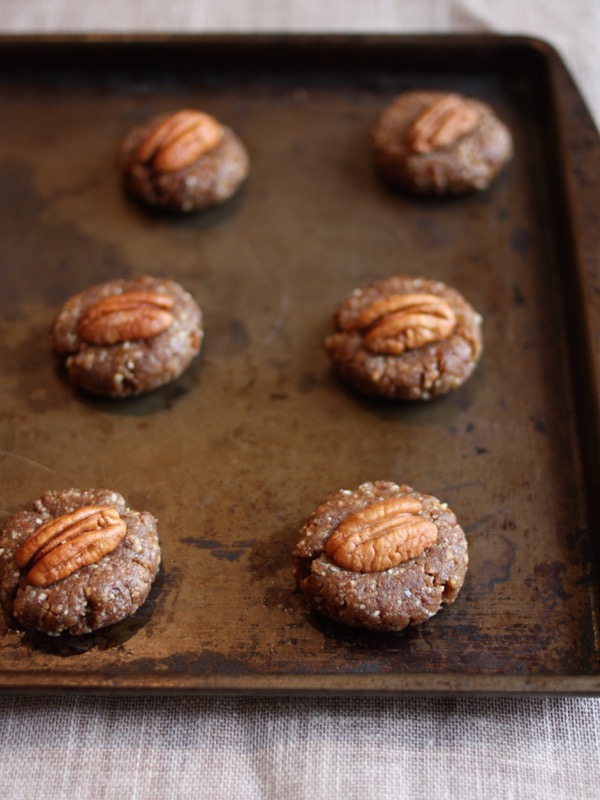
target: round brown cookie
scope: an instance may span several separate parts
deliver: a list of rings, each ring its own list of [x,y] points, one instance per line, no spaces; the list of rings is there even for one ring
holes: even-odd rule
[[[185,109],[180,111],[156,116],[134,128],[123,138],[118,151],[118,160],[126,188],[147,205],[185,212],[203,209],[224,202],[236,193],[248,175],[249,157],[243,143],[231,129],[202,111]]]
[[[426,400],[445,393],[461,384],[471,375],[482,352],[482,318],[459,293],[441,282],[406,276],[395,276],[374,282],[351,293],[334,314],[335,333],[326,338],[325,346],[335,368],[342,378],[366,394],[401,400]]]
[[[316,509],[301,530],[294,552],[296,580],[311,609],[346,625],[381,631],[398,631],[410,625],[420,624],[454,601],[463,584],[468,562],[468,552],[466,538],[452,511],[435,497],[420,493],[406,485],[379,481],[364,483],[354,490],[340,490],[327,497]]]
[[[119,621],[133,614],[146,599],[159,568],[160,552],[155,518],[147,511],[140,512],[129,509],[122,495],[112,491],[70,489],[46,492],[29,507],[6,520],[0,532],[0,603],[11,625],[16,623],[24,629],[58,635],[64,632],[74,635],[89,633]]]
[[[383,111],[372,128],[372,142],[376,167],[381,176],[389,183],[404,190],[423,195],[436,195],[486,189],[513,155],[512,134],[486,103],[460,95],[435,91],[418,90],[399,95]]]
[[[203,337],[202,312],[190,294],[174,281],[144,276],[130,279],[118,279],[90,287],[71,297],[62,307],[53,325],[51,336],[54,352],[63,362],[71,383],[90,392],[111,397],[125,397],[146,392],[171,381],[180,375],[199,351]]]

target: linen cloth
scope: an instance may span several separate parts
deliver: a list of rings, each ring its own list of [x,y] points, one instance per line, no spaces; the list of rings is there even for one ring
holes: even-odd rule
[[[108,697],[106,696],[0,696],[0,798],[167,798],[367,798],[524,798],[545,800],[600,797],[600,698],[383,698]],[[600,0],[476,0],[416,2],[412,0],[258,0],[222,3],[206,0],[104,0],[95,4],[74,0],[0,0],[0,33],[173,31],[192,32],[316,31],[409,33],[414,32],[490,32],[523,33],[543,38],[555,46],[574,76],[598,124],[600,114]]]
[[[3,722],[0,738],[0,796],[4,798],[113,798],[181,800],[187,798],[266,800],[341,798],[352,800],[496,799],[559,800],[598,798],[599,701],[595,699],[334,699],[168,698],[68,697],[64,699],[16,697],[2,700]]]

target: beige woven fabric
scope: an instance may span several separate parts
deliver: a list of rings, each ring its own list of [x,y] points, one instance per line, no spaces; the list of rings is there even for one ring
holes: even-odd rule
[[[167,698],[59,696],[0,696],[0,798],[166,798],[304,799],[337,798],[368,800],[444,798],[556,800],[600,797],[600,699],[572,698],[340,699]],[[418,2],[408,0],[232,0],[228,3],[210,0],[104,0],[92,4],[75,0],[0,0],[0,32],[113,31],[385,31],[393,33],[421,31],[489,31],[525,33],[544,38],[556,46],[575,77],[596,118],[600,120],[600,4],[599,0],[436,0]]]
[[[570,699],[350,700],[73,697],[63,698],[0,698],[3,723],[0,735],[0,797],[7,798],[138,798],[232,800],[314,800],[340,798],[347,800],[500,799],[561,800],[599,797],[600,700]]]

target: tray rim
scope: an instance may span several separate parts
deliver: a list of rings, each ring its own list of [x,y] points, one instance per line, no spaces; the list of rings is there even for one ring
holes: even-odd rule
[[[600,692],[600,675],[511,675],[440,673],[335,674],[331,673],[312,674],[308,673],[233,675],[207,673],[203,675],[175,676],[152,674],[129,676],[110,675],[100,672],[69,673],[57,671],[51,673],[38,671],[21,674],[1,671],[0,676],[0,695],[9,693],[32,694],[62,693],[105,694],[179,694],[186,695],[319,696],[412,696],[598,696]],[[28,680],[35,675],[35,682]]]
[[[186,33],[182,31],[152,32],[57,32],[38,33],[28,32],[0,32],[0,60],[4,57],[6,50],[25,50],[29,47],[45,48],[56,53],[65,48],[85,49],[98,48],[152,48],[169,46],[184,48],[200,44],[212,48],[214,54],[221,47],[251,47],[259,51],[263,46],[272,49],[305,48],[312,47],[321,50],[321,54],[326,54],[328,48],[354,49],[358,46],[381,49],[401,45],[405,50],[440,47],[453,48],[459,51],[463,48],[478,45],[486,50],[513,48],[527,52],[554,73],[561,71],[567,75],[586,110],[585,102],[557,48],[546,39],[531,34],[484,32],[432,32],[400,33],[383,31],[366,33],[350,32],[237,32],[215,31]]]
[[[551,55],[562,62],[557,49],[550,41],[540,36],[522,33],[476,32],[413,32],[401,33],[386,31],[376,31],[367,33],[336,31],[309,32],[269,31],[235,32],[231,31],[186,32],[182,31],[137,31],[125,32],[104,30],[95,31],[61,32],[0,31],[0,44],[62,45],[67,44],[88,45],[92,43],[114,45],[145,44],[152,45],[171,43],[184,45],[206,43],[258,44],[282,42],[286,44],[291,42],[304,48],[308,44],[331,43],[353,47],[357,44],[395,44],[425,46],[451,44],[459,47],[465,44],[483,43],[487,46],[494,44],[504,47],[508,44],[515,44],[543,52],[545,56]]]
[[[290,696],[486,696],[600,696],[600,673],[529,675],[438,673],[324,674],[304,673],[229,675],[206,673],[191,675],[175,674],[111,674],[103,672],[0,670],[0,693],[62,693],[66,691],[88,694],[174,694]],[[166,46],[187,48],[201,44],[213,47],[292,47],[301,49],[334,47],[351,50],[358,47],[423,47],[430,50],[440,46],[458,48],[478,46],[483,49],[515,47],[528,52],[541,63],[548,81],[555,113],[564,93],[570,91],[595,132],[594,150],[600,154],[600,137],[584,100],[570,72],[555,47],[544,39],[524,34],[478,33],[304,33],[259,31],[247,33],[211,32],[204,33],[156,32],[0,33],[0,62],[12,52],[26,51],[31,48],[59,55],[66,49],[117,48],[125,52],[133,46],[151,50]],[[593,263],[584,268],[585,252],[592,241],[589,230],[582,244],[573,231],[583,225],[574,200],[578,190],[577,182],[561,162],[559,180],[565,199],[567,236],[573,249],[573,259],[579,267],[577,278],[580,292],[591,283],[600,265]],[[594,334],[594,323],[600,324],[599,308],[585,308],[582,323],[582,336],[589,349],[584,358],[593,395],[585,403],[595,410],[596,427],[591,438],[594,444],[600,443],[600,336]],[[600,508],[600,466],[588,457],[585,467],[591,470],[588,488],[590,508]],[[554,119],[561,146],[568,149],[570,140],[578,135],[575,122],[556,113]],[[600,622],[594,621],[597,642]]]

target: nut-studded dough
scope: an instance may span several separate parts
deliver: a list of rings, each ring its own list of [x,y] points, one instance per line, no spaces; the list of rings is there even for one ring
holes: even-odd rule
[[[326,338],[325,347],[336,370],[342,378],[364,393],[395,400],[426,400],[444,394],[463,383],[472,373],[482,353],[482,318],[458,292],[441,282],[406,276],[394,276],[355,290],[343,301],[334,314],[335,332]],[[406,312],[410,325],[406,328],[402,319],[399,324],[384,325],[377,319],[375,329],[369,311],[374,307],[383,309],[382,316]],[[398,312],[396,297],[431,298],[428,303],[420,302]],[[435,303],[446,306],[450,313],[439,314]],[[384,327],[386,336],[372,336]],[[369,324],[362,324],[366,318]]]
[[[118,279],[90,287],[73,296],[63,305],[53,325],[51,335],[54,352],[63,363],[71,383],[89,392],[119,398],[135,395],[154,389],[175,379],[183,372],[200,350],[203,337],[202,312],[193,297],[174,281],[144,276],[130,279]],[[111,303],[106,314],[105,303],[110,299]],[[128,302],[118,303],[128,297]]]
[[[160,556],[156,519],[150,512],[130,510],[120,493],[102,489],[47,491],[29,507],[7,519],[0,532],[0,604],[9,624],[33,631],[41,631],[51,635],[58,635],[64,632],[74,635],[89,633],[119,621],[133,614],[146,599],[159,568]],[[32,585],[27,579],[27,568],[21,569],[17,564],[17,553],[23,543],[45,523],[87,506],[103,506],[114,508],[126,526],[126,533],[116,548],[92,564],[85,565],[50,585],[40,586]]]
[[[467,541],[454,513],[435,497],[418,492],[408,486],[385,481],[363,483],[354,490],[340,490],[327,497],[316,509],[301,530],[294,552],[296,580],[311,609],[346,625],[380,631],[398,631],[410,625],[420,624],[434,615],[444,606],[453,602],[462,586],[468,565]],[[340,524],[352,514],[373,504],[395,498],[409,498],[419,502],[419,514],[424,521],[435,524],[438,538],[418,556],[387,569],[363,573],[338,565],[326,552],[327,541]]]
[[[439,195],[486,189],[512,157],[513,143],[510,131],[486,103],[456,94],[427,90],[417,90],[398,95],[382,112],[372,128],[372,143],[376,169],[385,181],[398,188],[420,195]]]
[[[249,173],[249,157],[245,146],[232,129],[204,112],[188,109],[159,115],[135,127],[123,138],[118,151],[118,161],[127,190],[148,206],[186,212],[204,209],[224,202],[238,192]]]

